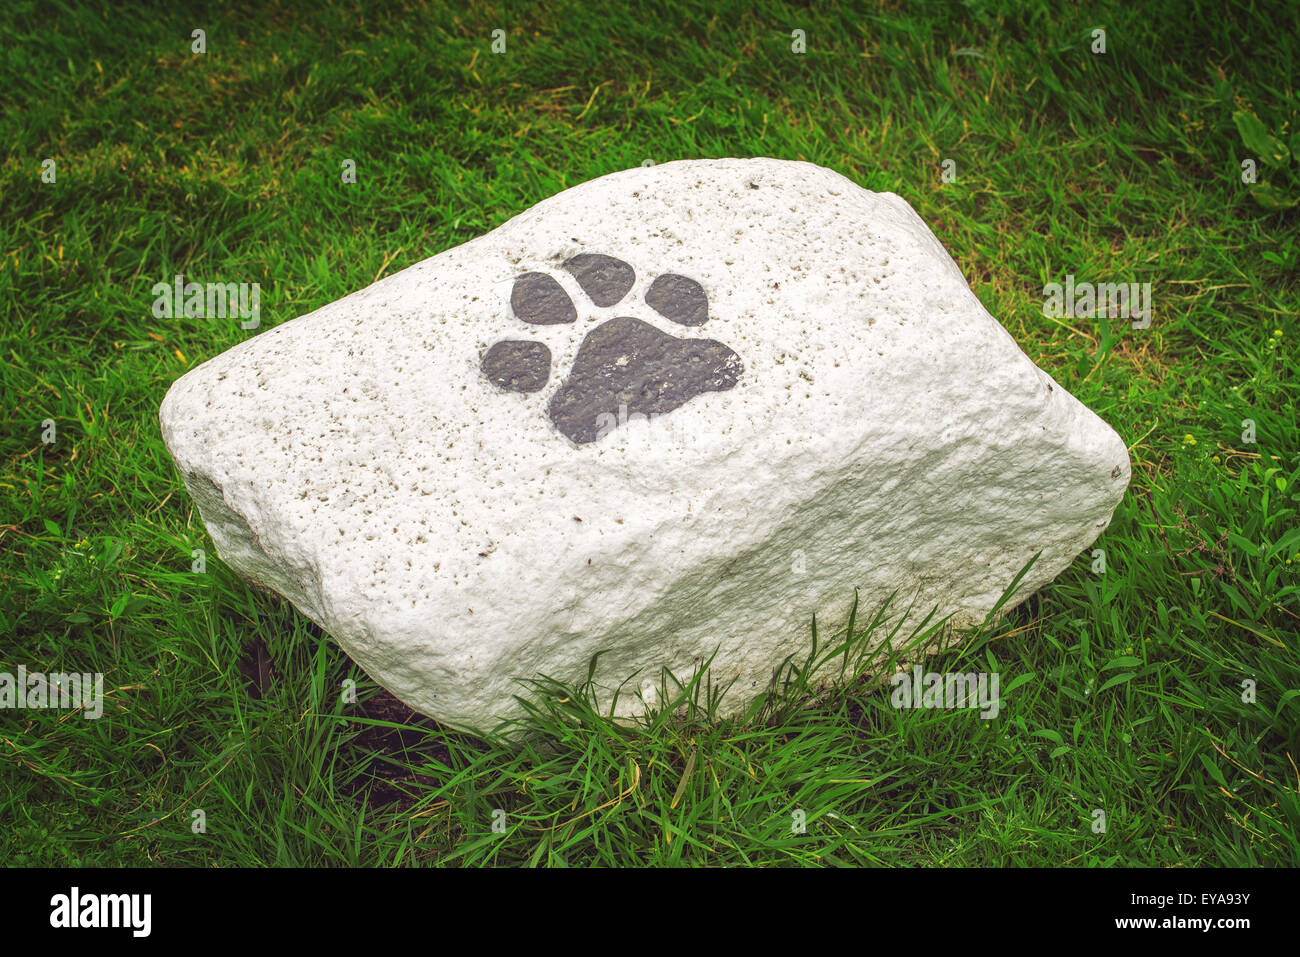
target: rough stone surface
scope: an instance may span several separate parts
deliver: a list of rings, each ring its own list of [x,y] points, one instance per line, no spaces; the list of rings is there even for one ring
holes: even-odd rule
[[[676,162],[613,174],[550,197],[492,232],[238,345],[180,378],[161,405],[162,433],[223,560],[249,580],[279,592],[330,633],[367,672],[412,706],[455,726],[486,730],[517,713],[518,679],[544,674],[581,684],[597,651],[596,683],[607,694],[624,682],[617,713],[640,710],[639,692],[669,669],[682,678],[716,649],[714,679],[732,683],[723,711],[740,710],[787,656],[807,649],[809,621],[843,622],[856,587],[867,609],[896,592],[895,606],[953,615],[957,626],[981,620],[1030,556],[1042,552],[1019,594],[1022,599],[1055,577],[1104,530],[1130,479],[1126,446],[1110,428],[1032,363],[981,305],[931,231],[900,196],[865,191],[838,174],[809,164],[759,159]]]

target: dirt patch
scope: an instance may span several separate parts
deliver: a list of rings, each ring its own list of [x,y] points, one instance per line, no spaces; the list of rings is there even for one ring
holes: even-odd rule
[[[369,805],[401,810],[415,804],[424,790],[443,783],[437,775],[413,769],[435,762],[444,766],[452,766],[452,756],[444,738],[451,731],[432,719],[412,710],[385,690],[380,690],[353,708],[353,715],[368,720],[359,724],[360,732],[346,747],[358,755],[361,772],[343,784],[343,791],[359,801],[364,797]],[[370,720],[388,722],[401,727],[370,724]]]

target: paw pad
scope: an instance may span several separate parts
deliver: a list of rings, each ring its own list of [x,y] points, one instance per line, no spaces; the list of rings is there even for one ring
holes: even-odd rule
[[[677,338],[640,319],[623,316],[607,320],[590,331],[580,345],[570,371],[548,402],[548,415],[559,431],[578,445],[593,442],[610,429],[605,423],[625,421],[625,415],[661,415],[704,393],[734,388],[743,369],[738,354],[715,339]],[[540,341],[504,340],[493,344],[483,355],[480,366],[487,379],[501,389],[525,393],[540,391],[549,380],[550,349]],[[576,306],[554,278],[538,271],[517,276],[511,294],[511,308],[518,319],[536,325],[572,324],[577,318]],[[595,306],[608,307],[620,303],[635,284],[636,273],[631,265],[607,254],[582,253],[561,264]],[[703,287],[695,280],[674,273],[657,277],[645,295],[645,304],[664,318],[684,326],[700,326],[708,320],[708,302]]]
[[[542,273],[530,272],[517,278],[512,289],[511,302],[515,315],[523,321],[533,324],[558,324],[575,322],[577,317],[573,303],[555,279]]]
[[[646,295],[646,303],[657,312],[670,320],[686,326],[701,326],[708,318],[708,304],[703,288],[696,281],[680,275],[669,274],[656,278]]]
[[[483,357],[482,368],[487,378],[500,388],[526,393],[538,391],[545,385],[549,377],[551,354],[549,348],[544,344],[536,341],[506,340],[495,343]]]
[[[610,256],[598,254],[580,254],[563,263],[563,268],[572,274],[588,297],[599,307],[615,306],[629,292],[635,280],[635,272],[629,264]]]

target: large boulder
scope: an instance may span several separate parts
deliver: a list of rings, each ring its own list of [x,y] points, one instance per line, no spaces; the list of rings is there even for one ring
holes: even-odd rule
[[[735,159],[676,162],[609,175],[554,195],[491,232],[227,350],[177,380],[161,405],[162,433],[223,560],[248,580],[279,592],[336,639],[362,668],[409,705],[456,727],[484,730],[520,713],[518,680],[544,675],[581,684],[597,652],[596,684],[622,717],[645,708],[641,696],[669,670],[682,679],[714,651],[713,678],[730,686],[722,711],[734,713],[765,688],[779,662],[807,649],[811,616],[842,621],[857,588],[865,608],[896,594],[893,607],[949,615],[957,627],[982,620],[1027,561],[1041,551],[1018,593],[1019,601],[1054,578],[1105,529],[1131,477],[1126,447],[1115,432],[1038,367],[986,311],[925,223],[899,195],[868,192],[839,174],[804,162]]]

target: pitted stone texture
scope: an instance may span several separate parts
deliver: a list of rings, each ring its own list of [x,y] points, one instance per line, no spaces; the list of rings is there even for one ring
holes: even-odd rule
[[[1130,478],[1127,449],[1112,430],[1030,361],[973,295],[953,261],[908,204],[812,165],[762,159],[672,162],[606,176],[545,200],[483,237],[442,253],[297,320],[267,330],[190,372],[173,385],[161,408],[162,433],[223,559],[243,576],[289,597],[375,678],[407,703],[454,726],[485,730],[518,713],[519,681],[542,673],[581,685],[597,651],[596,683],[608,701],[623,680],[617,714],[640,710],[635,689],[669,669],[682,678],[712,652],[724,713],[740,711],[790,653],[806,653],[810,616],[842,621],[857,587],[865,609],[898,592],[891,607],[952,616],[958,626],[981,620],[1031,555],[1043,553],[1022,583],[1021,599],[1054,578],[1103,531]],[[586,444],[574,444],[546,414],[592,329],[628,316],[685,342],[722,342],[743,364],[734,387],[700,394],[651,422],[632,421]],[[480,366],[492,344],[510,339],[545,344],[552,357],[549,381],[535,393],[502,391]],[[595,306],[563,264],[584,253],[610,255],[634,267],[634,285],[615,307]],[[685,327],[646,304],[652,281],[669,273],[694,279],[708,297],[708,324]],[[570,305],[515,314],[516,279],[530,272],[552,279]]]

